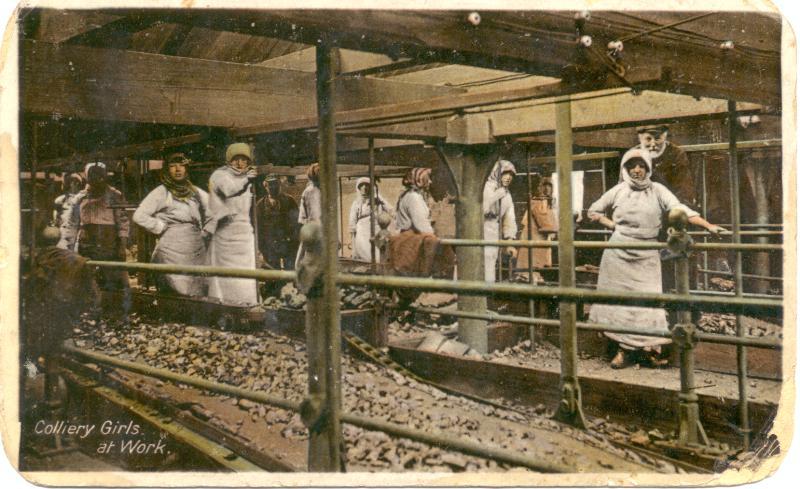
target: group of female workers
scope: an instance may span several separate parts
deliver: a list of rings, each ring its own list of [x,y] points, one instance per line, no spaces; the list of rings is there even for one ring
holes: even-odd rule
[[[249,145],[237,142],[226,150],[226,164],[211,175],[208,193],[192,184],[188,172],[188,159],[181,153],[172,154],[166,161],[161,174],[161,184],[144,199],[134,215],[134,221],[160,238],[153,254],[153,262],[191,265],[208,263],[212,266],[236,268],[256,268],[254,234],[249,215],[252,203],[253,155]],[[667,187],[651,180],[653,169],[650,152],[634,147],[623,156],[620,168],[622,181],[602,195],[589,209],[588,217],[613,231],[610,242],[656,242],[666,212],[679,207],[687,214],[690,222],[717,234],[722,230],[679,201]],[[605,249],[601,262],[597,289],[661,292],[661,266],[658,250]],[[494,166],[484,188],[484,240],[516,239],[517,227],[509,186],[516,172],[513,163],[500,159]],[[402,180],[404,188],[396,204],[394,219],[398,231],[432,235],[433,229],[427,200],[432,171],[427,168],[411,168]],[[371,260],[371,238],[377,230],[369,227],[378,220],[369,218],[371,212],[390,214],[394,211],[367,177],[356,181],[358,195],[349,212],[349,229],[353,244],[353,259],[365,261]],[[251,279],[213,277],[207,281],[199,276],[167,275],[163,278],[166,286],[182,295],[205,295],[226,303],[257,304],[256,282]],[[590,320],[599,323],[668,331],[666,314],[663,309],[628,306],[596,304],[591,307]],[[647,352],[653,364],[659,365],[665,360],[658,358],[661,347],[668,339],[608,332],[607,336],[620,346],[611,366],[620,368],[627,363],[629,351],[640,350]],[[299,207],[299,224],[321,220],[321,198],[319,186],[319,164],[313,164],[308,169],[309,184],[303,193]],[[498,247],[485,247],[485,280],[494,281]],[[514,255],[516,251],[508,247],[505,252]]]

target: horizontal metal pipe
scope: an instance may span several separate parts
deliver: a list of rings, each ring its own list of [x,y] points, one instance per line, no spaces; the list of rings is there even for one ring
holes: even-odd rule
[[[194,386],[209,391],[246,399],[267,404],[299,413],[300,403],[269,395],[262,392],[256,392],[226,384],[210,381],[199,377],[180,374],[166,369],[154,367],[141,363],[128,361],[93,351],[75,347],[64,343],[62,350],[66,352],[92,361],[121,368],[133,372],[177,383]]]
[[[440,240],[441,244],[449,246],[479,246],[541,248],[558,248],[558,241],[530,240],[488,240],[447,238]],[[666,249],[668,244],[661,242],[622,242],[588,241],[574,241],[575,248],[590,249],[622,249],[655,250]],[[722,250],[745,251],[781,251],[783,246],[779,244],[731,243],[693,243],[689,248],[695,250]]]
[[[779,277],[767,276],[752,274],[741,274],[742,278],[747,278],[764,280],[775,281],[784,281],[783,277]],[[697,272],[711,275],[728,276],[732,277],[735,275],[731,272],[727,272],[707,269],[696,269]]]
[[[490,447],[483,443],[457,438],[438,431],[432,432],[425,432],[404,427],[390,422],[343,413],[341,417],[342,421],[366,429],[383,432],[396,436],[406,438],[450,450],[454,450],[462,453],[516,466],[526,467],[538,472],[549,473],[567,473],[574,472],[575,468],[542,459],[534,459],[522,456],[517,452],[505,449]]]
[[[291,271],[256,269],[244,269],[191,265],[179,265],[148,263],[104,261],[89,260],[86,265],[112,269],[122,269],[130,271],[148,271],[162,273],[207,276],[221,276],[239,278],[249,278],[267,281],[295,281],[297,272]]]
[[[783,236],[783,231],[771,231],[768,230],[764,231],[741,231],[739,235],[746,236],[755,236],[759,237],[770,236]],[[597,229],[579,229],[575,232],[582,234],[609,235],[614,231]],[[712,233],[705,231],[690,231],[688,234],[692,236],[711,237]],[[731,235],[722,234],[721,237],[729,236]]]
[[[572,467],[544,460],[537,460],[522,456],[511,450],[489,447],[484,444],[450,436],[440,432],[426,432],[409,428],[382,420],[342,413],[341,421],[366,429],[384,432],[388,434],[426,443],[462,453],[513,465],[526,467],[539,472],[562,473],[575,471]],[[95,362],[120,368],[152,377],[192,386],[208,391],[270,405],[294,412],[300,412],[300,403],[221,383],[209,381],[198,377],[175,373],[169,370],[150,366],[145,364],[123,360],[100,353],[64,344],[63,351]]]
[[[636,305],[648,307],[670,307],[680,306],[709,311],[753,311],[773,312],[783,309],[782,302],[768,299],[737,297],[687,297],[676,294],[645,293],[628,291],[598,290],[590,290],[571,287],[559,287],[531,286],[524,284],[498,283],[487,283],[483,281],[456,281],[440,279],[401,277],[373,275],[338,274],[336,281],[340,285],[357,285],[381,288],[401,288],[460,293],[471,295],[483,295],[504,294],[530,298],[545,297],[558,297],[564,300],[598,303]],[[88,265],[106,268],[195,275],[208,275],[281,281],[291,281],[296,277],[295,272],[287,271],[240,269],[217,267],[133,263],[123,262],[89,261]]]
[[[560,327],[560,321],[555,319],[530,318],[530,317],[497,314],[490,312],[484,314],[464,311],[419,307],[409,307],[417,312],[447,316],[469,318],[518,324],[535,325],[549,327]],[[754,337],[741,338],[733,336],[703,333],[697,333],[697,339],[704,342],[722,344],[741,345],[751,347],[774,349],[782,349],[782,343],[776,340]],[[631,328],[606,324],[587,322],[576,322],[578,329],[602,332],[609,332],[623,334],[634,334],[653,337],[672,338],[672,333],[646,328]]]
[[[525,284],[499,283],[489,283],[482,281],[454,281],[441,279],[339,274],[337,282],[342,285],[358,285],[389,289],[396,288],[403,288],[456,293],[471,295],[512,295],[528,298],[557,297],[563,301],[631,305],[650,307],[686,308],[718,312],[727,312],[746,311],[751,314],[757,312],[773,312],[782,310],[783,304],[779,301],[764,299],[734,297],[694,296],[685,296],[677,294],[666,294],[608,290],[591,290],[568,287],[532,286]]]

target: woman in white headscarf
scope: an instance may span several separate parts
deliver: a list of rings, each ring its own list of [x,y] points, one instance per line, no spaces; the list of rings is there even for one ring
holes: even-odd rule
[[[379,193],[377,185],[372,186],[369,178],[363,177],[356,180],[356,187],[358,195],[351,206],[349,217],[349,229],[353,246],[352,259],[362,261],[371,261],[371,236],[378,232],[377,216],[384,212],[390,214],[392,209]],[[374,187],[375,220],[371,219],[370,192]],[[380,260],[379,252],[376,248],[376,261]],[[374,220],[374,226],[371,233],[369,224]]]
[[[513,202],[509,189],[511,183],[516,173],[514,165],[506,160],[499,160],[494,166],[485,184],[483,195],[484,231],[483,236],[484,240],[494,240],[505,239],[512,240],[516,238],[517,226]],[[499,247],[487,246],[484,249],[485,282],[494,282],[496,265],[499,252]],[[510,247],[506,249],[506,253],[516,256],[516,250]]]
[[[690,223],[701,226],[716,235],[725,229],[709,223],[697,213],[683,204],[664,186],[649,179],[652,174],[652,162],[648,152],[639,148],[634,148],[625,153],[621,162],[620,173],[624,180],[606,192],[589,208],[588,217],[614,231],[609,242],[656,242],[662,223],[663,215],[673,209],[680,208],[687,214]],[[610,289],[617,291],[662,292],[660,256],[658,250],[606,249],[602,255],[597,290]],[[668,331],[665,309],[618,305],[593,304],[590,312],[589,321],[611,325]],[[645,350],[652,366],[663,366],[667,361],[658,357],[661,345],[671,343],[667,338],[605,332],[605,335],[619,344],[619,348],[610,365],[614,368],[623,368],[629,361],[628,351]]]
[[[133,216],[134,222],[159,238],[152,255],[152,263],[184,265],[206,265],[206,246],[201,234],[203,227],[209,222],[208,209],[208,194],[191,183],[189,176],[189,159],[182,153],[173,153],[166,158],[160,176],[162,184],[149,193],[142,201]],[[198,276],[168,274],[159,276],[160,289],[171,290],[180,295],[201,296],[206,294],[206,278]]]
[[[211,235],[209,250],[210,266],[250,269],[256,269],[255,251],[255,237],[250,215],[253,197],[252,182],[256,175],[253,165],[253,153],[249,145],[245,143],[230,144],[226,151],[226,165],[215,170],[209,180],[209,208],[211,220],[204,230]],[[210,277],[208,296],[219,299],[223,304],[240,305],[256,305],[258,301],[256,280],[250,279],[223,277]]]

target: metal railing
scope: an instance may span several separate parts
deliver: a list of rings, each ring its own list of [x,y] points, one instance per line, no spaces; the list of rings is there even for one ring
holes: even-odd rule
[[[391,435],[416,441],[474,456],[494,460],[498,462],[528,468],[538,472],[549,473],[571,473],[572,468],[564,464],[523,456],[516,452],[501,448],[488,446],[482,443],[452,436],[442,432],[430,432],[408,428],[391,422],[373,418],[342,413],[341,421],[367,430],[380,431]],[[304,404],[263,393],[250,390],[193,376],[182,374],[136,362],[127,361],[100,353],[64,344],[62,351],[95,362],[123,369],[156,378],[201,389],[207,391],[266,404],[304,415],[305,409]]]

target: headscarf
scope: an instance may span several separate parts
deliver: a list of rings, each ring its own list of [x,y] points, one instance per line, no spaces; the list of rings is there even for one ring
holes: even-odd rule
[[[77,181],[79,186],[83,186],[85,181],[84,177],[79,173],[71,173],[64,179],[65,189],[67,193],[70,191],[70,185],[72,181]]]
[[[408,170],[401,183],[406,187],[412,187],[418,189],[426,189],[431,183],[431,168],[417,167]]]
[[[625,153],[621,161],[620,168],[620,173],[624,182],[628,184],[633,190],[643,190],[648,188],[651,186],[652,182],[650,178],[652,174],[652,161],[648,150],[636,147],[629,150]],[[644,161],[647,166],[647,172],[644,180],[638,181],[634,180],[629,174],[628,169],[625,167],[628,162],[636,158],[638,158]]]
[[[487,180],[494,183],[498,189],[501,185],[500,181],[503,173],[510,172],[516,177],[516,170],[514,164],[507,160],[498,160],[495,164]]]
[[[233,159],[237,156],[246,156],[250,161],[251,165],[253,164],[254,158],[252,149],[248,143],[233,143],[228,146],[226,150],[226,161],[227,167],[237,175],[243,175],[247,173],[249,169],[249,167],[243,170],[238,170],[230,165]]]
[[[103,175],[103,181],[107,176],[107,172],[106,165],[102,162],[92,162],[85,165],[84,170],[88,183],[90,170],[97,168],[102,171]],[[100,186],[88,184],[87,187],[87,192],[92,198],[96,198],[104,194],[107,188],[107,181],[102,185]]]
[[[377,184],[372,186],[370,178],[366,177],[361,177],[357,179],[355,187],[358,192],[360,198],[365,201],[369,202],[369,193],[365,196],[360,193],[360,186],[365,184],[370,186],[370,190],[374,193],[376,205],[382,205],[387,206],[383,198],[380,194]]]
[[[175,199],[185,202],[193,198],[197,192],[197,188],[191,183],[188,172],[188,167],[191,161],[182,153],[173,153],[165,159],[160,175],[160,181]],[[187,166],[187,176],[183,181],[179,182],[175,181],[171,176],[169,172],[169,167],[170,163],[179,163]]]
[[[93,167],[98,167],[105,171],[106,167],[105,163],[101,162],[97,161],[99,162],[91,162],[85,165],[84,170],[84,174],[88,176],[89,170]]]
[[[316,185],[319,181],[320,167],[319,163],[314,163],[307,168],[306,172],[308,179]]]
[[[510,172],[516,176],[516,170],[514,166],[510,161],[504,160],[498,160],[494,165],[484,185],[483,207],[484,211],[484,217],[492,219],[496,218],[502,215],[503,209],[502,201],[504,196],[508,194],[508,189],[504,189],[501,182],[502,173]]]

